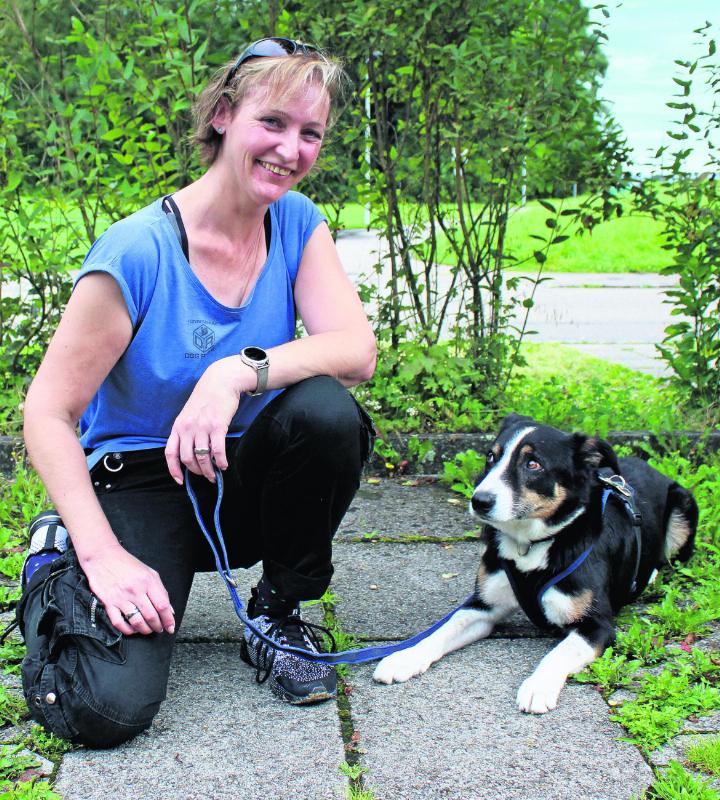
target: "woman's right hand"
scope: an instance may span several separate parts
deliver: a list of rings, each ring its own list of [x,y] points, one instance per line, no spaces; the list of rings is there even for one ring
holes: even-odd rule
[[[126,550],[119,543],[107,546],[81,561],[81,567],[87,578],[91,590],[103,605],[112,625],[125,635],[159,633],[166,632],[172,634],[175,629],[175,618],[168,594],[157,571],[146,565]]]

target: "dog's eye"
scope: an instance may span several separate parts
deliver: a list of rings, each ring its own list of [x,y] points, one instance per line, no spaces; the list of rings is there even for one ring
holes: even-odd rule
[[[495,456],[493,452],[489,451],[486,455],[486,464],[489,466],[493,464],[495,460]]]
[[[529,458],[526,464],[527,468],[532,471],[538,471],[543,469],[541,464],[537,460],[533,458]]]

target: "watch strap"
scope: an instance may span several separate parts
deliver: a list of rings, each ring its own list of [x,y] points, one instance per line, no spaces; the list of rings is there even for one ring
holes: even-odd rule
[[[266,363],[256,368],[257,384],[255,391],[247,393],[252,397],[260,395],[264,393],[267,387],[268,380],[269,364]]]
[[[257,379],[256,387],[254,391],[248,391],[247,394],[252,397],[262,395],[267,388],[269,367],[269,360],[267,354],[262,348],[256,347],[245,347],[239,354],[242,361],[255,370]]]

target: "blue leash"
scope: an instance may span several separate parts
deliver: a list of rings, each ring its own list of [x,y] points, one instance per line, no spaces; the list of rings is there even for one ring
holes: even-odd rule
[[[471,594],[467,600],[429,628],[403,641],[390,645],[369,647],[333,653],[320,653],[293,646],[280,644],[260,630],[244,612],[242,603],[237,592],[237,586],[230,569],[219,517],[224,488],[223,475],[216,466],[215,472],[218,494],[213,517],[215,531],[222,555],[222,562],[216,545],[206,527],[201,515],[196,495],[190,483],[190,474],[186,469],[185,474],[186,490],[194,510],[197,521],[214,555],[217,570],[225,583],[240,621],[258,637],[273,649],[294,654],[310,661],[332,664],[352,664],[363,663],[383,658],[391,654],[411,647],[425,639],[445,624],[475,596]]]

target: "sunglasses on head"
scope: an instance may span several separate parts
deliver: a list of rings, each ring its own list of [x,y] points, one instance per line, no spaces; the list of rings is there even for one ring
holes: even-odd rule
[[[299,53],[306,55],[318,53],[318,48],[291,39],[280,37],[269,37],[255,41],[242,52],[228,74],[226,81],[227,84],[235,75],[243,63],[253,58],[260,57],[282,57]]]

